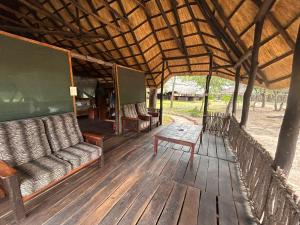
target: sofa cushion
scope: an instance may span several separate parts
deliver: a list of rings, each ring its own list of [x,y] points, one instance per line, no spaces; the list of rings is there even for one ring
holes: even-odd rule
[[[98,158],[101,156],[102,152],[102,148],[98,147],[98,146],[83,142],[55,153],[56,156],[61,159],[69,162],[72,166],[72,168],[75,168]]]
[[[81,133],[76,116],[72,113],[67,113],[65,114],[51,116],[43,118],[43,120],[45,124],[45,128],[51,148],[54,152],[64,149],[77,144],[83,141],[82,133]]]
[[[148,121],[140,120],[140,129],[143,130],[149,127],[150,125],[150,121]]]
[[[58,158],[53,155],[49,155],[24,164],[20,165],[16,167],[20,180],[20,188],[22,196],[26,196],[31,194],[35,192],[49,184],[54,181],[59,179],[68,174],[71,170],[71,164]]]
[[[138,114],[148,116],[149,115],[146,107],[146,103],[144,102],[140,102],[142,103],[137,103],[137,108]]]
[[[126,104],[128,105],[124,105],[123,108],[123,112],[125,117],[130,118],[138,118],[138,113],[137,115],[136,109],[134,104]]]
[[[34,118],[36,119],[29,119],[13,121],[0,123],[0,159],[12,166],[20,165],[47,155],[51,154],[51,150],[49,145],[42,120]]]
[[[152,116],[151,119],[152,124],[150,125],[156,125],[159,121],[159,117],[156,117]]]

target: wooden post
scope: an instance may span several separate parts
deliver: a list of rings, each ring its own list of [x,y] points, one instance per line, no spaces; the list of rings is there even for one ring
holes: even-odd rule
[[[152,112],[154,112],[156,108],[157,98],[157,88],[150,88],[149,99],[149,110]]]
[[[289,91],[285,113],[282,124],[278,140],[277,150],[276,151],[274,163],[275,168],[280,167],[288,175],[290,171],[294,159],[299,132],[300,126],[300,97],[299,93],[300,87],[300,34],[300,29],[299,27],[298,34],[295,49],[293,61],[292,71]]]
[[[172,86],[172,90],[170,102],[170,108],[173,108],[174,94],[176,80],[176,76],[174,76],[174,78]]]
[[[161,86],[160,101],[160,114],[159,121],[160,119],[160,124],[162,124],[163,108],[163,95],[164,79],[165,63],[165,61],[163,61],[162,69],[161,82]]]
[[[242,127],[246,126],[248,118],[249,111],[250,105],[250,101],[256,77],[258,66],[259,42],[260,43],[264,20],[262,19],[257,22],[255,26],[255,30],[253,48],[251,61],[251,65],[249,77],[247,86],[243,99],[243,105],[241,121],[240,126]]]
[[[212,74],[212,63],[213,59],[212,58],[212,54],[210,54],[209,57],[209,73],[206,78],[206,83],[204,104],[203,119],[202,123],[203,127],[204,132],[205,131],[207,118],[208,114],[208,99],[210,83],[211,78]]]
[[[232,115],[235,115],[236,114],[237,102],[239,89],[240,77],[240,71],[241,67],[239,65],[236,70],[235,79],[235,87],[233,95],[232,110]]]

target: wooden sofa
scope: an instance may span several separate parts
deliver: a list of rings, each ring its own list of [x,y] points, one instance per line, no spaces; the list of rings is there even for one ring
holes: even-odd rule
[[[102,137],[94,134],[82,134],[79,128],[76,116],[72,113],[57,115],[41,118],[36,118],[0,123],[0,184],[4,189],[6,195],[7,195],[13,211],[17,220],[20,220],[25,217],[24,202],[30,199],[90,164],[99,161],[100,166],[103,162],[103,153],[102,148],[103,146]]]
[[[136,105],[136,109],[139,116],[150,116],[150,120],[151,128],[154,127],[158,127],[160,122],[159,117],[159,113],[157,112],[151,112],[151,111],[147,109],[146,104],[146,102],[140,102],[142,103],[137,103]]]
[[[123,113],[121,117],[122,121],[122,132],[123,134],[125,130],[131,130],[136,132],[140,132],[144,130],[150,130],[151,128],[150,124],[151,116],[149,115],[138,115],[137,111],[136,110],[135,104],[127,104],[122,107],[122,113]]]

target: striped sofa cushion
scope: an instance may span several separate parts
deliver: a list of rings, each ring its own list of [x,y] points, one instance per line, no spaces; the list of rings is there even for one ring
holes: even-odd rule
[[[58,158],[53,155],[49,155],[18,166],[16,167],[20,181],[20,187],[21,193],[23,197],[31,194],[35,192],[49,184],[54,181],[58,180],[69,173],[72,168],[69,162],[62,160]]]
[[[137,110],[140,115],[145,115],[145,116],[149,115],[146,107],[146,103],[144,102],[140,102],[142,103],[137,103]]]
[[[36,119],[29,119],[13,121],[8,122],[0,123],[0,159],[12,166],[20,165],[39,158],[47,155],[51,154],[51,150],[48,142],[44,127],[43,121],[40,119],[34,118]]]
[[[98,147],[98,146],[83,142],[76,145],[72,146],[60,151],[56,152],[55,155],[59,158],[70,163],[72,166],[72,168],[75,168],[92,161],[95,160],[101,156],[102,152],[102,148]]]
[[[138,115],[136,111],[135,104],[126,104],[128,105],[124,105],[123,108],[123,112],[125,117],[130,118],[138,118]]]
[[[77,144],[84,141],[83,140],[82,133],[81,133],[76,116],[72,113],[65,113],[67,114],[56,115],[43,118],[44,124],[45,124],[45,128],[51,148],[54,152],[64,149]]]

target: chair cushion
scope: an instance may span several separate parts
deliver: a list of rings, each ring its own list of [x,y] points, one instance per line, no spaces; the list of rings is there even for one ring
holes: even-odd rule
[[[152,124],[150,125],[154,125],[158,123],[159,121],[159,117],[156,117],[152,116],[151,119]]]
[[[123,106],[124,116],[130,118],[138,118],[138,113],[137,115],[136,109],[134,104],[128,104]]]
[[[47,155],[51,154],[51,150],[49,145],[42,120],[34,118],[36,119],[29,119],[13,121],[8,122],[0,123],[0,159],[12,166],[20,165]]]
[[[147,121],[141,120],[140,125],[140,129],[142,130],[148,128],[150,125],[150,121]]]
[[[82,133],[81,133],[76,116],[72,113],[68,113],[64,114],[52,116],[51,116],[43,118],[44,124],[45,124],[45,128],[51,148],[54,152],[64,149],[77,144],[84,141],[83,140]]]
[[[140,103],[135,104],[137,105],[137,110],[139,115],[145,115],[145,116],[149,115],[146,107],[146,103],[144,102]]]
[[[55,155],[59,158],[69,162],[72,166],[72,168],[75,168],[98,158],[101,156],[102,152],[102,148],[99,147],[85,142],[83,142],[78,144],[60,151],[56,152]]]
[[[53,155],[49,155],[18,166],[17,165],[16,169],[20,178],[20,188],[22,196],[26,196],[31,194],[35,192],[44,187],[52,182],[61,178],[71,171],[71,167],[70,163],[62,160],[58,158]]]

